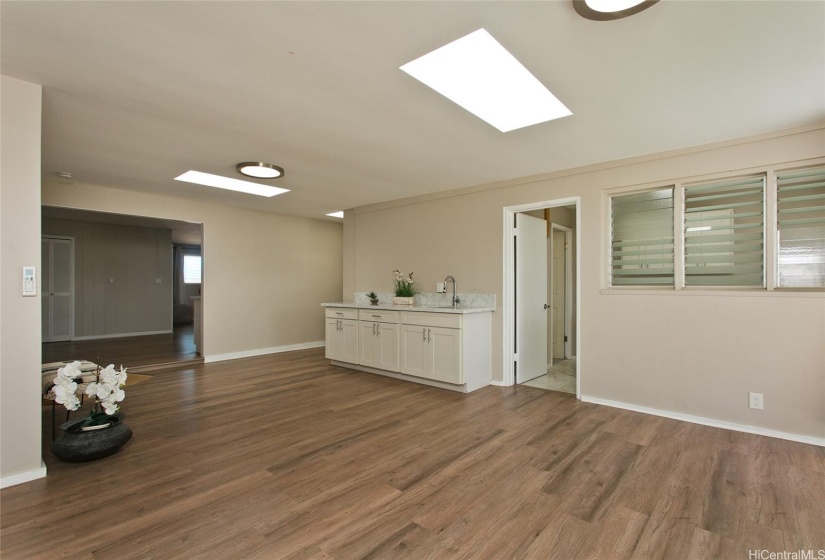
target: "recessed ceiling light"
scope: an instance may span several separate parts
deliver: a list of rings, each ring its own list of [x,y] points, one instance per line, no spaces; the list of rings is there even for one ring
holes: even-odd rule
[[[337,211],[335,212],[325,214],[328,216],[339,218],[344,218],[344,212],[342,211]]]
[[[284,175],[284,169],[274,164],[262,162],[244,162],[237,164],[236,168],[239,173],[248,176],[261,179],[272,179],[280,177]]]
[[[175,178],[175,180],[241,192],[254,195],[270,197],[290,191],[287,189],[267,185],[263,185],[246,181],[191,170]]]
[[[66,179],[71,179],[73,175],[69,172],[61,171],[57,171],[59,172],[55,172],[55,175],[61,178]]]
[[[580,16],[593,20],[602,21],[620,19],[640,12],[650,7],[658,2],[658,0],[573,0],[574,7]]]
[[[404,65],[400,69],[503,132],[509,131],[571,115],[570,111],[514,57],[484,29],[480,29]]]

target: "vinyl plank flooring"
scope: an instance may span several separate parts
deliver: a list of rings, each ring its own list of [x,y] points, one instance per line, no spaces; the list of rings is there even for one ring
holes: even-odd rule
[[[361,558],[627,560],[745,558],[748,550],[791,551],[825,548],[825,453],[813,446],[686,423],[578,401],[571,395],[528,387],[487,387],[466,395],[329,365],[320,348],[209,364],[196,363],[154,374],[150,380],[128,387],[123,407],[135,437],[115,455],[85,464],[61,463],[50,454],[50,411],[44,408],[43,455],[50,476],[0,491],[0,558],[11,560],[60,557],[87,560],[258,558],[300,560],[347,560]]]

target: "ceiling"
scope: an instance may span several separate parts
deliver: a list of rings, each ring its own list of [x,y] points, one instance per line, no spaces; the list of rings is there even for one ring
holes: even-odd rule
[[[324,213],[368,204],[785,129],[825,121],[825,2],[715,2],[664,0],[644,12],[618,21],[594,22],[578,16],[570,1],[514,2],[1,2],[1,73],[43,85],[43,174],[70,171],[78,182],[206,200],[215,203],[324,219]],[[499,132],[399,70],[399,66],[484,26],[574,113],[569,117],[506,133]],[[176,182],[172,178],[190,169],[236,177],[236,162],[269,161],[285,168],[286,176],[271,183],[292,191],[269,199]]]

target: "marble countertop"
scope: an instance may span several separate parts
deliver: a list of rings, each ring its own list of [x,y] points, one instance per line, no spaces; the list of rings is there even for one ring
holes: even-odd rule
[[[490,312],[495,311],[495,307],[471,306],[463,306],[459,304],[457,307],[448,307],[438,306],[434,307],[422,306],[415,306],[384,304],[373,305],[369,304],[365,305],[352,302],[338,302],[334,303],[322,303],[322,307],[382,310],[403,311],[445,313],[463,314]]]

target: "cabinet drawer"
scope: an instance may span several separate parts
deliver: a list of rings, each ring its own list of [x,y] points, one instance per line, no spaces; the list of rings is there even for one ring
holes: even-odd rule
[[[416,312],[401,312],[400,322],[403,324],[418,325],[432,327],[461,328],[461,315],[452,313],[438,313]]]
[[[326,308],[326,318],[349,319],[358,319],[358,310],[349,308]]]
[[[361,321],[381,322],[398,323],[398,311],[372,310],[361,309],[359,312],[359,317]]]

